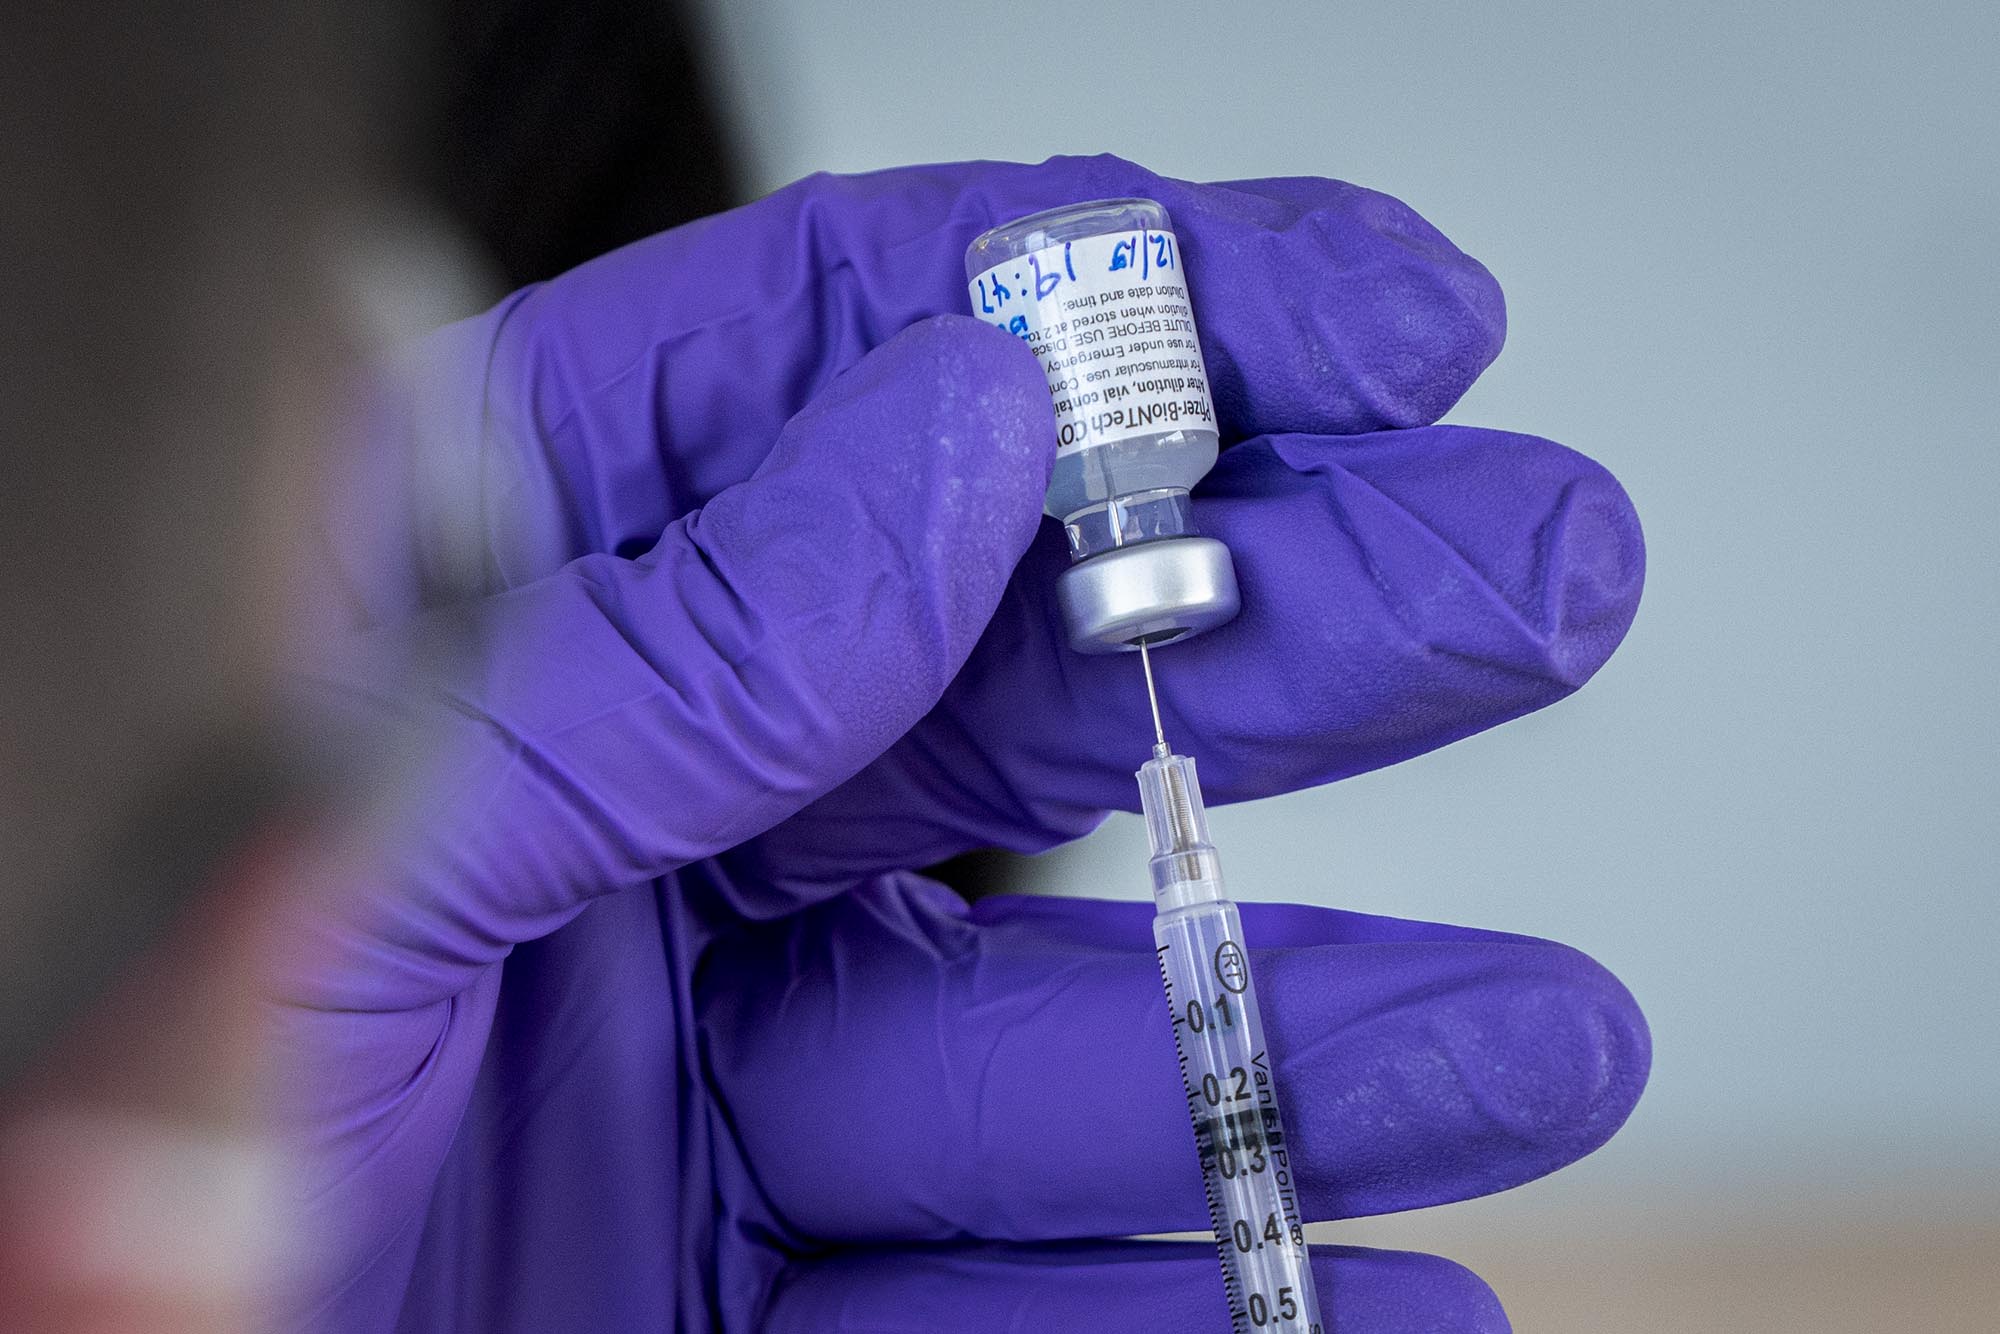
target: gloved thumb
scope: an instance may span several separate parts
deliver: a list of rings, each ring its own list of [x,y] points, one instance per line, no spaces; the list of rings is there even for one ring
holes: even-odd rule
[[[468,672],[411,700],[352,672],[319,674],[317,682],[439,737],[424,781],[400,823],[395,858],[335,912],[322,912],[290,974],[304,1004],[396,1009],[449,996],[514,944],[553,931],[596,895],[645,881],[733,845],[778,822],[864,767],[931,708],[971,651],[1036,529],[1055,445],[1046,385],[1032,354],[1015,338],[965,317],[939,317],[914,325],[832,380],[787,425],[759,470],[668,527],[653,550],[635,559],[585,556],[550,577],[488,599],[478,610],[480,649]]]

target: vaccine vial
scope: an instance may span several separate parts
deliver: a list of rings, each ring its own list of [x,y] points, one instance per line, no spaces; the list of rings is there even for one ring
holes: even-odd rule
[[[1071,646],[1093,654],[1168,643],[1228,621],[1240,606],[1229,550],[1196,530],[1188,491],[1214,465],[1220,443],[1177,238],[1165,209],[1153,200],[1117,199],[1076,204],[1023,217],[982,234],[969,245],[965,260],[972,310],[979,318],[1018,335],[1034,350],[1048,379],[1057,421],[1058,451],[1045,509],[1064,524],[1073,563],[1057,583]]]

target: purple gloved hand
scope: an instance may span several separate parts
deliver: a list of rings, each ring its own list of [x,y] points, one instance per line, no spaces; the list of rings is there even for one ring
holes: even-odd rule
[[[320,1260],[301,1324],[326,1330],[1211,1331],[1228,1325],[1212,1248],[1117,1239],[1207,1226],[1144,905],[1069,898],[962,900],[910,869],[977,846],[1048,847],[1133,804],[1150,729],[1134,664],[1070,652],[1052,600],[1061,534],[1037,519],[1054,443],[1042,375],[1020,342],[963,316],[962,248],[993,223],[1079,199],[1139,194],[1165,203],[1179,231],[1227,450],[1195,499],[1199,522],[1235,552],[1245,607],[1237,622],[1160,655],[1163,707],[1216,801],[1266,796],[1395,762],[1560,699],[1605,661],[1633,616],[1644,564],[1637,522],[1616,482],[1587,459],[1539,438],[1433,425],[1499,350],[1502,298],[1487,273],[1396,200],[1314,178],[1193,186],[1098,157],[821,177],[607,256],[431,340],[426,405],[374,435],[376,474],[396,476],[414,447],[460,471],[490,517],[478,663],[427,698],[383,697],[368,668],[443,616],[418,605],[428,544],[385,545],[420,522],[357,505],[332,561],[370,629],[318,679],[339,701],[435,729],[442,761],[392,854],[357,891],[317,909],[290,934],[279,1017]],[[1244,907],[1309,1218],[1433,1205],[1519,1184],[1590,1152],[1622,1123],[1645,1081],[1649,1039],[1630,996],[1590,959],[1546,941],[1315,909]],[[1492,1293],[1447,1260],[1322,1246],[1314,1254],[1326,1317],[1345,1334],[1507,1328]]]

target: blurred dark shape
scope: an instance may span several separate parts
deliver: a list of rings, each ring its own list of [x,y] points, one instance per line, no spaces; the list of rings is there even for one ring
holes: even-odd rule
[[[335,15],[304,0],[245,6],[200,0],[169,6],[114,1],[87,7],[29,2],[0,8],[0,351],[0,896],[0,1090],[172,920],[223,855],[282,802],[292,758],[277,740],[276,674],[287,620],[282,498],[312,470],[302,424],[338,354],[334,299],[319,249],[340,218],[365,207],[376,174],[367,126],[398,115],[386,53],[406,45],[387,6],[360,0]]]
[[[510,286],[547,277],[606,249],[737,202],[740,182],[689,13],[669,0],[497,0],[224,3],[65,5],[29,0],[0,7],[0,358],[0,1095],[174,923],[232,852],[308,794],[325,795],[326,755],[287,736],[278,685],[301,617],[290,575],[301,554],[299,499],[321,483],[356,352],[334,252],[372,212],[418,195],[481,249]]]
[[[429,141],[417,147],[420,181],[465,234],[480,245],[510,288],[548,278],[620,245],[743,202],[743,178],[707,66],[705,40],[690,7],[667,0],[606,0],[582,4],[555,0],[445,0],[438,15]]]

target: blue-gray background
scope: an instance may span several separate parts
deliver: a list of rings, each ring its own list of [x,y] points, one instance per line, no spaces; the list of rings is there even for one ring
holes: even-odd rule
[[[1647,528],[1650,576],[1638,620],[1620,654],[1572,701],[1393,770],[1215,816],[1237,892],[1541,933],[1578,944],[1619,972],[1645,1005],[1658,1045],[1653,1085],[1623,1136],[1573,1171],[1462,1215],[1469,1231],[1531,1220],[1537,1234],[1747,1225],[1766,1241],[1844,1223],[1975,1226],[2000,1218],[2000,973],[1993,956],[2000,933],[2000,539],[2000,6],[1792,3],[1579,4],[1016,3],[1009,6],[741,0],[711,8],[758,184],[915,161],[1110,150],[1188,178],[1324,173],[1402,197],[1490,267],[1509,294],[1508,348],[1449,419],[1541,433],[1593,454],[1623,479]],[[1036,879],[1055,891],[1142,895],[1143,834],[1122,820],[1035,865]],[[1546,1329],[1612,1327],[1535,1289]],[[1339,1235],[1429,1243],[1431,1233],[1358,1223]],[[1956,1308],[1901,1311],[1903,1327],[1946,1327]],[[1777,1308],[1743,1327],[1793,1328]],[[1702,1328],[1685,1306],[1661,1328]],[[1847,1328],[1831,1310],[1799,1328]]]

